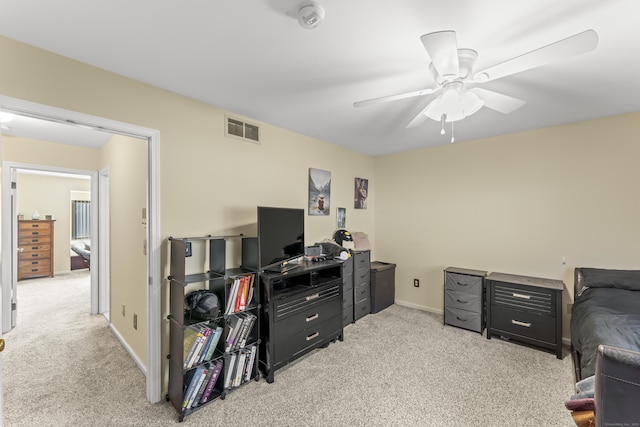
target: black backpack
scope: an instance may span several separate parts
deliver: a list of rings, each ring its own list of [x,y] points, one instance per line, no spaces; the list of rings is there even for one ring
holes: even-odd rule
[[[191,319],[204,321],[216,319],[219,315],[220,311],[218,298],[216,294],[209,290],[199,290],[187,294],[185,298],[185,303],[187,307],[187,314]]]

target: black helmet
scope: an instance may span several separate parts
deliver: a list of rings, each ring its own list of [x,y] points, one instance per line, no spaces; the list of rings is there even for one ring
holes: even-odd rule
[[[351,233],[346,230],[342,229],[340,229],[336,231],[334,235],[334,239],[338,244],[342,246],[344,240],[345,241],[353,241],[353,239],[351,235]]]

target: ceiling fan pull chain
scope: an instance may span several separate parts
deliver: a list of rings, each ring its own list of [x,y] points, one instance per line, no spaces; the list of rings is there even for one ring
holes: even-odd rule
[[[449,142],[453,143],[455,142],[454,133],[454,121],[452,121],[451,124],[451,136],[452,134],[451,141]]]
[[[445,133],[445,128],[446,114],[442,114],[441,117],[441,135],[444,135]]]

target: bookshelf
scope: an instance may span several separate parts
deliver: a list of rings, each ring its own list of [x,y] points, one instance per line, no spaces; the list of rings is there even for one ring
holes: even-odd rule
[[[260,340],[260,282],[256,270],[244,267],[240,261],[239,266],[227,268],[228,258],[234,258],[228,248],[234,244],[242,244],[240,236],[213,236],[178,238],[169,237],[170,249],[170,313],[168,317],[170,324],[169,383],[167,398],[178,412],[179,422],[183,421],[185,417],[219,398],[223,399],[232,390],[260,377],[258,367]],[[185,298],[189,295],[204,290],[213,293],[217,299],[218,312],[210,316],[194,316],[185,303]]]

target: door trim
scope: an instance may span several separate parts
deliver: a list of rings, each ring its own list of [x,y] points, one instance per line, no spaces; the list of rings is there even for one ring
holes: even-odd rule
[[[95,116],[0,95],[0,110],[61,123],[87,126],[112,133],[147,139],[148,161],[147,199],[148,211],[147,239],[148,243],[147,262],[147,338],[146,394],[148,402],[155,403],[162,401],[161,354],[161,277],[160,202],[160,132],[157,130]],[[3,239],[2,266],[9,265],[10,256],[6,251],[5,239]],[[8,219],[4,199],[5,195],[3,190],[2,221],[4,227]],[[5,288],[6,268],[2,268],[3,293]]]

